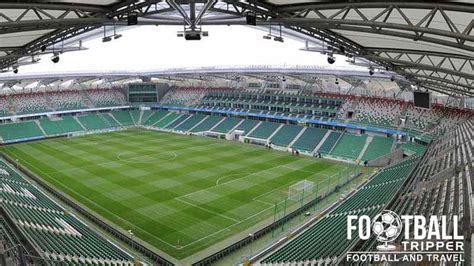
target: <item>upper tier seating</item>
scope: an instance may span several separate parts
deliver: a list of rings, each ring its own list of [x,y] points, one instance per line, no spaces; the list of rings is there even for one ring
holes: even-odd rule
[[[50,111],[47,100],[46,99],[44,93],[40,92],[42,93],[38,93],[16,94],[10,95],[11,102],[15,109],[16,114],[23,114],[34,113],[45,112]]]
[[[263,139],[268,139],[272,134],[275,130],[279,128],[281,124],[277,123],[262,121],[262,123],[254,130],[249,134],[247,136],[249,137]]]
[[[385,127],[394,127],[396,118],[400,116],[403,108],[403,101],[396,101],[391,99],[362,97],[364,98],[360,98],[356,108],[356,119],[359,123],[375,125]]]
[[[0,135],[4,142],[8,141],[24,139],[28,138],[43,137],[44,135],[41,130],[38,126],[34,121],[27,121],[25,122],[13,123],[0,125]]]
[[[299,265],[298,263],[308,262],[308,265],[313,265],[319,262],[324,262],[334,264],[339,256],[358,239],[354,238],[349,241],[346,234],[347,224],[347,214],[362,215],[364,214],[373,217],[378,214],[400,188],[403,182],[408,176],[419,159],[419,157],[414,157],[392,166],[387,167],[378,173],[364,186],[334,209],[327,215],[321,219],[276,251],[261,261],[262,265],[271,265],[275,264],[280,265],[284,263]]]
[[[119,265],[130,266],[134,265],[133,260],[130,256],[86,225],[78,220],[75,216],[68,213],[21,176],[5,163],[0,161],[0,183],[2,194],[2,203],[1,207],[27,237],[28,241],[33,242],[42,256],[55,265]]]
[[[9,104],[7,96],[2,95],[1,97],[0,95],[0,117],[8,116],[11,115],[10,110],[10,102]]]
[[[123,96],[120,96],[121,92],[120,94],[117,90],[119,89],[89,89],[84,92],[88,95],[89,100],[90,99],[94,106],[99,107],[101,107],[116,106],[125,104],[125,100]]]
[[[169,90],[161,100],[161,104],[168,105],[187,106],[196,104],[208,93],[209,89],[204,88],[188,87],[182,87],[178,88],[173,88]]]
[[[391,150],[391,148],[394,142],[393,138],[374,136],[372,140],[366,150],[361,159],[363,161],[367,160],[368,161],[373,160],[385,155],[390,154]]]
[[[334,131],[332,131],[321,146],[319,148],[318,152],[320,152],[322,154],[329,154],[332,149],[333,149],[334,145],[338,142],[339,138],[343,135],[343,133]]]
[[[310,118],[335,118],[339,107],[343,103],[343,99],[331,96],[323,95],[295,95],[294,93],[274,92],[267,91],[257,92],[249,90],[219,90],[211,91],[203,98],[198,106],[211,109],[241,111],[256,113],[276,115],[295,116]]]
[[[223,117],[219,116],[207,116],[204,121],[190,130],[192,132],[201,132],[210,130],[213,127],[223,119]]]
[[[314,150],[323,138],[327,132],[329,130],[325,129],[319,128],[314,128],[308,127],[305,131],[292,146],[292,148],[299,150],[310,152]]]
[[[222,133],[227,133],[240,123],[242,120],[243,119],[229,117],[227,118],[225,118],[225,120],[212,130],[215,132]]]
[[[300,132],[303,128],[302,126],[294,125],[285,125],[272,137],[271,142],[276,145],[285,147],[289,145],[293,140]]]
[[[366,142],[367,137],[368,136],[364,134],[360,135],[350,134],[344,133],[333,149],[330,154],[333,156],[336,156],[354,160],[357,159],[360,153],[364,147]]]
[[[80,109],[85,107],[82,96],[81,97],[80,91],[76,90],[71,90],[69,91],[61,91],[49,92],[48,91],[47,96],[50,100],[52,105],[55,110],[69,110]]]

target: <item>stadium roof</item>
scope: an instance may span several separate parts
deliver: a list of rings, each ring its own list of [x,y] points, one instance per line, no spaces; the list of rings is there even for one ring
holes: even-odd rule
[[[129,14],[137,12],[139,25],[183,25],[186,30],[199,31],[207,25],[246,25],[245,15],[256,14],[258,26],[277,28],[282,27],[319,44],[307,49],[330,54],[343,54],[353,59],[364,58],[371,60],[367,67],[386,69],[397,73],[419,86],[450,95],[474,96],[474,33],[474,4],[471,0],[457,1],[326,1],[284,0],[258,1],[216,0],[129,0],[125,1],[105,0],[64,0],[30,1],[0,1],[0,70],[32,63],[39,54],[64,52],[85,49],[77,42],[91,34],[110,34],[101,28],[126,25]]]

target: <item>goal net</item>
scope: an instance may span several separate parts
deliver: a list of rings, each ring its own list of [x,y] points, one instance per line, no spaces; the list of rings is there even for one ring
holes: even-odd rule
[[[288,195],[288,199],[293,200],[301,200],[305,195],[306,194],[310,195],[313,191],[314,186],[314,182],[312,182],[307,180],[303,180],[294,184],[289,187]]]

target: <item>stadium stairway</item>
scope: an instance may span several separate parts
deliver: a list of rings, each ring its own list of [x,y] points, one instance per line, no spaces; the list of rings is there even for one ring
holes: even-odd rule
[[[154,124],[153,123],[153,127],[158,128],[165,128],[173,123],[181,117],[181,114],[173,113],[175,112],[170,112],[169,114],[165,116],[165,117]]]
[[[104,121],[107,126],[108,124],[108,128],[113,128],[120,127],[121,125],[110,113],[106,113],[104,114],[99,114],[98,116]]]
[[[237,118],[227,117],[220,123],[214,127],[211,131],[219,133],[226,133],[230,132],[234,130],[242,124],[245,120],[243,119]]]
[[[223,121],[223,118],[218,116],[207,116],[207,117],[197,124],[192,128],[188,131],[193,132],[198,132],[209,131]]]
[[[160,110],[155,112],[149,116],[144,120],[143,121],[142,125],[147,126],[152,126],[167,116],[169,113],[168,111],[164,111]]]
[[[197,114],[193,115],[191,115],[180,123],[175,126],[174,129],[178,131],[181,131],[186,132],[203,121],[206,117],[205,115]]]
[[[117,122],[123,126],[133,126],[135,123],[131,115],[131,113],[132,111],[125,110],[121,110],[119,111],[115,111],[110,114],[115,118],[115,119]]]
[[[388,137],[374,136],[373,136],[371,141],[367,148],[361,152],[362,156],[359,158],[362,162],[363,161],[367,160],[368,161],[376,159],[380,157],[391,153],[393,146],[394,142],[395,143],[394,139]]]
[[[134,125],[141,125],[141,122],[142,110],[130,110],[130,115],[132,119]]]
[[[187,120],[190,116],[191,115],[183,114],[176,114],[179,116],[170,123],[165,126],[164,128],[169,129],[173,129]]]
[[[356,159],[358,161],[360,161],[365,153],[366,151],[373,139],[373,136],[369,135],[370,136],[367,136],[364,147],[362,149]]]
[[[149,118],[149,117],[155,113],[155,111],[149,110],[142,110],[141,113],[140,120],[139,120],[141,125],[142,124]]]
[[[77,116],[73,116],[73,118],[81,127],[83,131],[87,131],[87,129],[81,122],[78,118]]]
[[[243,123],[237,127],[237,130],[242,130],[245,132],[244,135],[249,135],[253,133],[263,122],[261,121],[258,122],[253,120],[244,120],[244,123]]]
[[[303,127],[301,131],[298,132],[298,133],[288,145],[288,147],[292,147],[299,139],[304,133],[306,131],[307,127]]]
[[[47,136],[48,135],[43,128],[42,128],[40,123],[39,120],[35,120],[34,122],[36,123],[39,129],[40,129],[44,136]]]
[[[217,123],[210,128],[209,129],[208,131],[212,131],[221,124],[228,118],[224,117],[219,117],[220,119]]]
[[[282,124],[269,138],[273,144],[277,145],[278,146],[286,147],[290,145],[296,138],[304,128],[300,126],[296,125],[286,125]]]
[[[326,130],[326,131],[323,136],[317,144],[312,152],[313,154],[319,151],[321,147],[325,142],[329,136],[331,134],[332,130]]]
[[[282,124],[281,125],[277,127],[273,133],[266,139],[269,140],[270,140],[286,125]]]
[[[347,133],[344,133],[338,140],[329,154],[337,157],[351,160],[355,160],[359,155],[365,145],[367,145],[366,138],[367,140],[367,135],[363,134],[359,135]]]
[[[334,131],[330,131],[327,136],[323,143],[322,143],[317,151],[323,154],[329,154],[333,149],[341,137],[342,137],[343,133]]]

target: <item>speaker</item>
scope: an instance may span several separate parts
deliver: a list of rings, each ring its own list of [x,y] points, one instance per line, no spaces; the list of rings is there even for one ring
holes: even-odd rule
[[[129,26],[133,25],[137,25],[138,23],[138,16],[136,12],[132,12],[128,14],[127,21]]]
[[[246,23],[249,25],[256,26],[256,15],[252,13],[248,13],[246,16]]]

